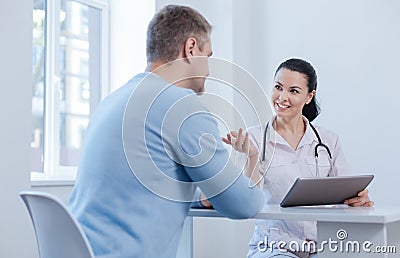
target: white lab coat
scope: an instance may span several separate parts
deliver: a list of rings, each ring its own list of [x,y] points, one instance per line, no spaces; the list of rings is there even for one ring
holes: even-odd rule
[[[295,151],[273,128],[270,121],[267,134],[265,162],[261,165],[261,158],[263,147],[264,128],[258,127],[253,127],[248,129],[251,141],[255,144],[260,154],[259,171],[264,172],[268,166],[263,182],[263,190],[265,197],[265,205],[279,205],[285,195],[291,186],[298,177],[305,177],[316,176],[316,163],[314,155],[315,146],[318,144],[318,140],[307,119],[303,117],[306,122],[307,126],[305,133]],[[273,220],[265,220],[257,219],[255,222],[255,230],[252,238],[250,242],[250,248],[257,248],[257,242],[267,239],[269,243],[283,241],[288,244],[292,241],[296,241],[301,245],[304,240],[317,240],[317,235],[316,222],[312,221],[295,221]],[[318,126],[314,126],[321,138],[322,142],[329,147],[332,155],[332,168],[331,168],[327,151],[319,146],[318,151],[319,155],[318,164],[320,177],[348,174],[347,164],[336,134]]]

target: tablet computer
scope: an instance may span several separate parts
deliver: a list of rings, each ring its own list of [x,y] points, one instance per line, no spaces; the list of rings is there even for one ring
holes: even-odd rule
[[[355,176],[347,176],[323,177],[297,178],[280,204],[281,207],[302,206],[318,205],[341,204],[347,199],[357,196],[358,193],[366,188],[372,180],[374,176],[372,175],[359,175]]]

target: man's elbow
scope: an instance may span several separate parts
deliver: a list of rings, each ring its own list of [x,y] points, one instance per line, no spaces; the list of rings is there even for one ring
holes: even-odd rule
[[[243,202],[239,205],[236,204],[234,207],[214,207],[218,212],[227,217],[233,219],[247,219],[255,217],[258,213],[262,210],[264,201],[263,202],[263,198],[257,198],[257,199],[250,202]]]
[[[241,209],[238,210],[236,214],[235,213],[233,217],[230,218],[235,219],[247,219],[255,217],[262,209],[262,204],[253,204],[255,205],[250,205]]]

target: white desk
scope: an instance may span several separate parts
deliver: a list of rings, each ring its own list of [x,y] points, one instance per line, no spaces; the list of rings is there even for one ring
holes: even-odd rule
[[[318,258],[343,257],[356,257],[373,258],[400,257],[400,208],[392,207],[380,207],[366,208],[342,207],[338,208],[326,207],[303,207],[281,208],[278,206],[271,206],[258,213],[255,218],[264,219],[295,220],[304,220],[317,221],[318,237],[318,247],[324,251],[318,253]],[[192,241],[193,231],[193,217],[223,217],[214,210],[200,209],[192,209],[189,213],[186,221],[180,248],[179,247],[178,257],[193,257],[193,245]],[[387,251],[378,253],[378,247],[381,251],[385,249]],[[321,243],[325,243],[322,249]],[[338,231],[340,235],[338,239]]]

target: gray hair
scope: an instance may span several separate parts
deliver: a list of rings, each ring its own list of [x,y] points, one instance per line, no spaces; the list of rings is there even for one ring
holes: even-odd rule
[[[167,5],[158,12],[153,18],[149,24],[147,32],[147,45],[146,49],[147,59],[148,62],[159,61],[167,62],[175,60],[179,54],[179,52],[186,40],[190,37],[196,38],[199,44],[200,51],[209,38],[212,28],[208,21],[197,11],[187,6]]]

